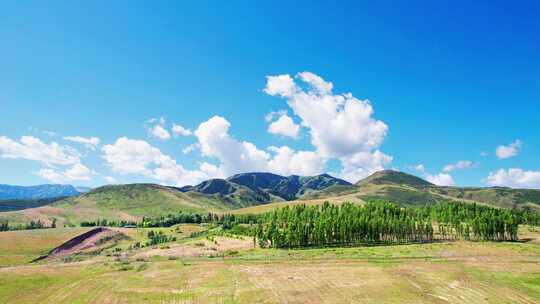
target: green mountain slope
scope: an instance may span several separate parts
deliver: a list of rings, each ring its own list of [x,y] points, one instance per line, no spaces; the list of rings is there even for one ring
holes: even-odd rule
[[[212,179],[198,185],[178,188],[149,184],[114,185],[100,187],[75,197],[70,197],[39,207],[16,211],[0,212],[0,221],[7,220],[12,224],[24,224],[36,219],[48,223],[55,217],[59,224],[76,225],[85,220],[94,220],[99,218],[111,220],[140,220],[143,216],[154,217],[180,211],[205,212],[227,212],[232,210],[260,212],[292,204],[318,204],[328,201],[336,203],[348,202],[361,203],[367,200],[381,199],[404,205],[423,205],[445,200],[476,202],[504,208],[527,208],[540,211],[540,190],[500,188],[481,188],[439,187],[412,175],[397,171],[385,170],[372,175],[354,185],[326,174],[310,177],[291,176],[287,177],[266,173],[249,173],[236,175],[228,179]]]
[[[440,201],[457,201],[474,202],[502,208],[516,208],[521,209],[526,208],[540,212],[540,190],[528,189],[516,189],[496,187],[492,188],[470,187],[445,187],[437,186],[413,175],[393,170],[386,170],[377,172],[353,185],[334,185],[321,190],[300,196],[297,200],[285,203],[274,203],[235,210],[234,213],[256,213],[263,212],[293,204],[321,204],[326,201],[337,203],[347,202],[360,203],[369,200],[387,200],[405,206],[430,204]]]
[[[226,201],[217,199],[212,196],[203,195],[198,193],[184,193],[172,188],[151,184],[130,184],[128,185],[113,185],[100,187],[79,196],[64,199],[45,206],[12,212],[0,212],[0,220],[6,219],[13,224],[27,223],[32,220],[40,220],[48,224],[55,217],[59,224],[76,225],[85,220],[94,220],[100,218],[115,220],[139,220],[144,216],[153,217],[182,211],[202,212],[211,211],[218,212],[240,207]]]
[[[363,199],[383,199],[406,205],[428,204],[434,202],[442,200],[450,200],[476,202],[502,208],[528,208],[540,210],[540,190],[528,189],[517,189],[494,187],[489,188],[475,187],[447,187],[437,186],[415,176],[398,171],[386,170],[377,172],[356,184]]]
[[[70,197],[45,205],[21,204],[4,208],[0,214],[0,221],[7,220],[14,225],[40,220],[45,223],[50,223],[54,217],[59,225],[77,225],[83,221],[94,220],[98,218],[112,220],[139,220],[143,217],[155,217],[180,211],[201,212],[219,212],[292,199],[302,194],[345,182],[327,175],[311,177],[287,177],[266,173],[249,173],[236,175],[228,179],[213,179],[203,182],[198,185],[179,188],[148,184],[111,185],[97,188],[75,197]],[[15,211],[8,210],[21,209],[25,207],[38,207]]]
[[[325,197],[330,199],[348,197],[356,198],[362,200],[382,199],[405,205],[422,205],[444,200],[450,200],[476,202],[502,208],[530,208],[540,210],[540,190],[528,189],[517,189],[494,187],[490,188],[474,187],[443,187],[432,184],[418,177],[402,172],[390,170],[385,170],[377,172],[366,178],[358,182],[352,187],[328,188],[305,198],[306,199],[320,199]]]
[[[269,193],[255,187],[252,189],[246,186],[223,179],[212,179],[203,182],[195,186],[188,186],[180,188],[179,190],[187,194],[200,194],[211,197],[217,200],[225,202],[232,207],[242,207],[275,201],[276,199]]]
[[[504,208],[528,208],[540,211],[540,190],[530,189],[517,189],[498,187],[487,188],[467,187],[432,187],[429,192],[447,197],[451,197],[460,200],[475,201],[489,204],[493,206]]]
[[[421,188],[430,187],[435,185],[418,177],[403,172],[391,170],[385,170],[376,172],[364,179],[357,182],[356,185],[361,186],[369,184],[384,185],[404,185],[417,188]]]
[[[253,202],[266,203],[274,201],[293,200],[303,196],[304,195],[338,185],[352,185],[343,180],[324,174],[313,176],[302,177],[294,175],[286,177],[270,173],[263,173],[253,172],[234,175],[226,180],[210,180],[193,187],[184,187],[181,191],[192,192],[197,192],[206,194],[213,193],[219,193],[226,196],[233,196],[249,200]]]

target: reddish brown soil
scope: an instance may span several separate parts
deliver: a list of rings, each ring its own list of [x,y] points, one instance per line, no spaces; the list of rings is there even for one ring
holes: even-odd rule
[[[50,257],[68,255],[76,253],[92,251],[97,250],[113,242],[130,238],[124,234],[124,233],[103,227],[98,227],[75,237],[67,241],[61,245],[51,250],[48,255],[40,257],[36,261]]]

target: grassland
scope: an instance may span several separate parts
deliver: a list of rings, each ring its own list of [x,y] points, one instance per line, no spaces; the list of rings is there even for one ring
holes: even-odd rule
[[[180,225],[162,229],[165,233],[180,235],[176,242],[139,249],[127,249],[128,242],[143,241],[148,229],[121,229],[132,239],[118,245],[120,249],[111,248],[99,254],[75,262],[45,261],[35,264],[27,264],[30,259],[47,251],[73,236],[86,230],[77,228],[7,232],[0,232],[0,253],[11,262],[0,266],[0,303],[536,303],[540,302],[540,232],[526,227],[520,228],[520,237],[527,242],[453,242],[418,245],[292,250],[263,249],[255,248],[249,238],[222,236],[190,238],[191,233],[208,229],[198,225]]]
[[[378,199],[390,201],[404,206],[428,204],[444,200],[474,202],[504,208],[528,208],[540,212],[540,191],[527,189],[438,187],[419,178],[402,172],[386,170],[378,172],[354,185],[335,185],[316,191],[308,191],[293,201],[285,201],[281,198],[268,193],[268,201],[264,201],[260,193],[245,186],[236,185],[237,190],[226,195],[217,190],[223,190],[226,194],[228,187],[232,187],[230,182],[209,181],[205,186],[217,188],[207,194],[194,191],[183,192],[178,189],[151,184],[137,184],[106,186],[95,189],[86,194],[61,200],[41,207],[1,213],[2,210],[20,209],[28,204],[0,202],[0,221],[8,220],[11,226],[24,225],[33,220],[49,224],[54,217],[59,225],[76,226],[82,221],[92,221],[97,219],[139,221],[143,216],[154,217],[180,211],[210,212],[258,213],[293,204],[319,204],[325,201],[338,204],[346,201],[361,203],[367,200]]]
[[[231,209],[227,205],[220,201],[195,193],[187,194],[157,185],[139,184],[108,186],[102,187],[80,196],[68,198],[46,206],[16,211],[0,213],[0,220],[8,220],[12,226],[39,220],[47,224],[51,222],[53,218],[57,219],[58,225],[74,226],[85,220],[95,220],[99,218],[113,220],[140,221],[143,216],[154,217],[180,211],[203,212],[213,211],[217,212]]]
[[[288,206],[300,204],[313,205],[321,204],[326,201],[336,204],[340,204],[344,202],[352,202],[360,204],[368,200],[383,200],[390,201],[403,206],[410,206],[431,204],[441,201],[454,201],[474,203],[502,208],[520,208],[527,207],[533,210],[540,211],[540,207],[536,202],[540,202],[540,198],[536,199],[537,189],[526,195],[527,190],[474,188],[438,187],[429,187],[419,189],[408,185],[386,184],[368,184],[360,185],[354,188],[346,187],[337,187],[308,195],[298,200],[283,202],[276,202],[232,210],[231,213],[241,214],[252,213],[261,213]]]
[[[0,232],[0,267],[26,264],[64,242],[69,239],[85,232],[90,228],[59,228],[57,229],[48,229],[30,230],[12,231]]]

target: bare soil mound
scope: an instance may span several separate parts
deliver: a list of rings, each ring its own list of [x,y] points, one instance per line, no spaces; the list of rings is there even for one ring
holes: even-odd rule
[[[128,239],[130,238],[122,232],[103,227],[98,227],[75,237],[67,241],[61,245],[51,250],[48,255],[43,256],[35,260],[36,261],[51,257],[62,256],[77,253],[97,251],[110,246],[121,240]]]

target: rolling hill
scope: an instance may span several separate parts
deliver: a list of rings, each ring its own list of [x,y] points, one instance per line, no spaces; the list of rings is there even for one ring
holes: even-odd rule
[[[54,217],[62,225],[78,225],[81,221],[98,219],[123,220],[140,220],[143,216],[154,217],[179,211],[202,212],[211,211],[216,212],[228,210],[234,208],[239,208],[223,200],[219,200],[212,196],[195,193],[184,193],[173,188],[152,184],[128,184],[126,185],[110,185],[97,188],[78,196],[64,199],[45,206],[10,212],[0,213],[0,220],[7,219],[10,223],[17,224],[27,223],[32,220],[40,220],[48,224]]]
[[[215,212],[258,213],[293,204],[320,204],[326,201],[339,204],[345,202],[363,203],[368,200],[382,199],[406,206],[428,204],[446,200],[475,202],[503,208],[527,208],[540,211],[540,190],[500,188],[458,187],[439,187],[413,175],[397,171],[386,170],[375,173],[353,185],[345,181],[326,174],[308,177],[292,176],[285,177],[269,173],[250,173],[238,174],[226,179],[211,179],[197,185],[178,188],[151,184],[110,185],[97,188],[86,193],[56,201],[50,202],[46,205],[16,211],[0,212],[0,221],[7,220],[12,224],[23,224],[37,219],[48,224],[54,217],[60,225],[78,225],[81,221],[98,219],[119,220],[139,220],[143,217],[154,217],[180,211],[201,212]]]
[[[110,185],[97,188],[77,196],[66,198],[40,207],[0,213],[0,220],[7,220],[12,224],[22,224],[38,220],[49,224],[54,217],[60,225],[78,225],[81,221],[98,219],[119,220],[139,220],[143,217],[154,217],[180,211],[201,212],[220,212],[301,197],[305,194],[325,189],[337,185],[351,185],[345,181],[326,175],[322,175],[310,177],[301,177],[295,176],[285,177],[268,173],[247,173],[233,176],[227,179],[214,179],[203,182],[195,186],[189,186],[180,188],[149,184]]]
[[[386,185],[390,184],[395,185],[405,185],[417,188],[422,188],[436,186],[431,183],[416,176],[408,174],[403,172],[391,170],[384,170],[376,172],[369,176],[357,182],[356,185],[362,187],[360,186],[371,184],[382,185]]]
[[[376,173],[356,184],[360,192],[364,192],[361,197],[364,199],[373,199],[380,198],[407,205],[423,204],[443,200],[451,200],[476,202],[502,208],[530,208],[540,211],[540,190],[530,189],[518,189],[499,187],[461,187],[439,186],[434,185],[415,176],[398,171],[384,170]]]
[[[297,200],[285,203],[275,203],[235,210],[236,213],[254,213],[263,212],[290,204],[318,204],[328,201],[335,203],[350,202],[363,202],[369,200],[387,200],[405,206],[430,204],[443,200],[473,202],[503,208],[514,208],[521,209],[526,208],[540,212],[540,190],[530,189],[518,189],[495,187],[488,188],[476,187],[455,187],[437,186],[416,176],[399,171],[385,170],[373,174],[353,185],[341,185],[327,188],[302,196]]]

